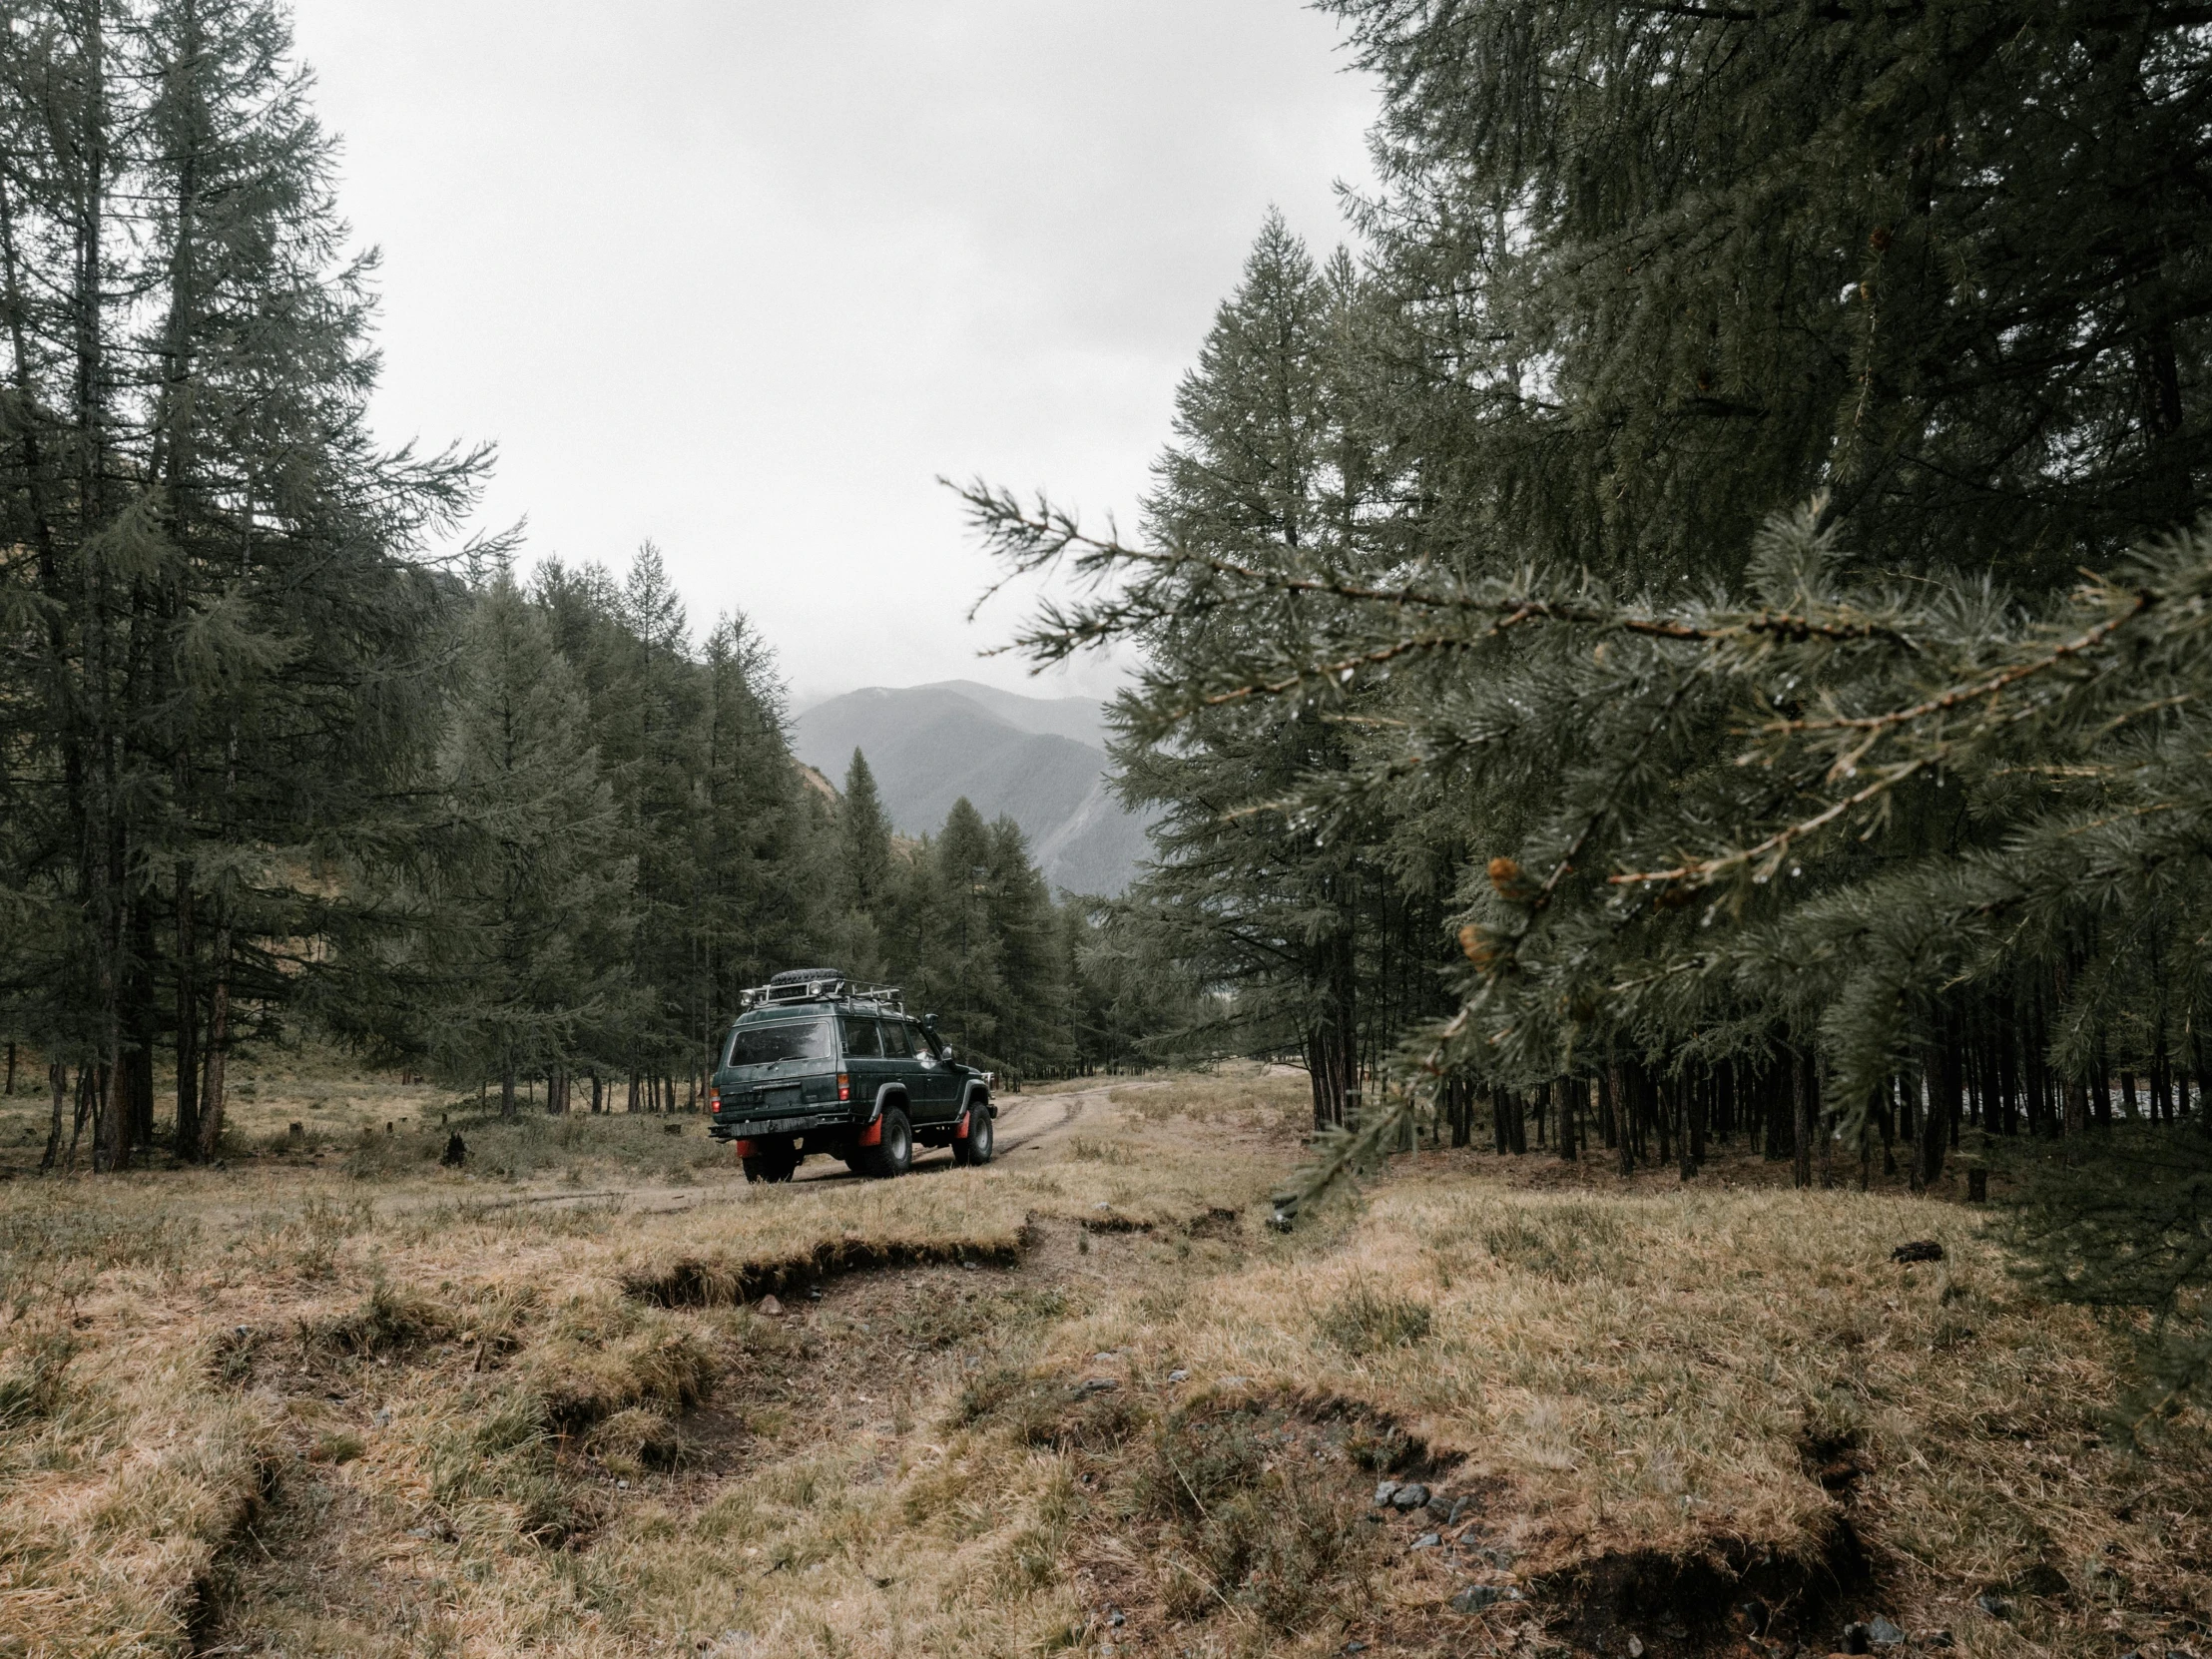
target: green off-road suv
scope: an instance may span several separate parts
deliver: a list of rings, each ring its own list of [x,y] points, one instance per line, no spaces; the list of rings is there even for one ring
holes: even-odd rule
[[[864,1176],[891,1177],[909,1169],[916,1146],[950,1146],[956,1164],[981,1165],[992,1159],[994,1113],[987,1074],[955,1063],[952,1049],[937,1038],[934,1016],[917,1021],[906,1014],[901,993],[894,987],[858,984],[832,969],[803,969],[777,974],[768,985],[745,993],[745,1010],[725,1038],[710,1096],[713,1137],[735,1142],[749,1181],[788,1182],[808,1154],[830,1153]]]

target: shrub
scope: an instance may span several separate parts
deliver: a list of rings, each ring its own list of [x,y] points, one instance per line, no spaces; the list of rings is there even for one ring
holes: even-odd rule
[[[1433,1320],[1432,1309],[1424,1302],[1396,1295],[1364,1281],[1355,1283],[1322,1310],[1317,1321],[1324,1337],[1354,1356],[1416,1346],[1430,1335]]]

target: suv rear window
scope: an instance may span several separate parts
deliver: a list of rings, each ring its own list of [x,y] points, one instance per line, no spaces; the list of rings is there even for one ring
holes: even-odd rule
[[[831,1025],[827,1018],[782,1021],[736,1028],[725,1064],[735,1067],[763,1065],[781,1061],[809,1059],[829,1059],[831,1055]]]

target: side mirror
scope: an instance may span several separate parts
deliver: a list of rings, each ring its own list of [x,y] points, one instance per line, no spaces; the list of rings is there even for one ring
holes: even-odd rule
[[[938,1025],[938,1016],[932,1012],[923,1016],[921,1023],[924,1030],[934,1035]]]
[[[942,1056],[945,1062],[949,1063],[955,1059],[956,1052],[952,1045],[946,1044],[942,1051]]]

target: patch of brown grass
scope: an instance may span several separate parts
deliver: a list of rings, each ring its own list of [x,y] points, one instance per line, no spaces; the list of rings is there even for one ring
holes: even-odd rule
[[[1864,1545],[1866,1611],[1955,1632],[1959,1654],[2098,1655],[2206,1614],[2205,1458],[2180,1444],[2129,1462],[2094,1438],[2114,1352],[2094,1323],[2024,1295],[1970,1211],[1919,1199],[1612,1183],[1585,1169],[1573,1191],[1532,1191],[1495,1158],[1425,1154],[1282,1238],[1246,1221],[1298,1153],[1305,1080],[1253,1074],[1139,1081],[1011,1100],[992,1167],[747,1189],[730,1164],[620,1118],[518,1130],[495,1179],[379,1158],[374,1173],[276,1159],[226,1171],[0,1186],[0,1237],[12,1298],[0,1330],[0,1628],[34,1650],[421,1653],[1031,1654],[1111,1639],[1134,1652],[1321,1654],[1357,1635],[1382,1653],[1509,1649],[1532,1619],[1612,1652],[1633,1628],[1658,1659],[1719,1639],[1692,1617],[1678,1639],[1650,1609],[1695,1604],[1746,1573],[1779,1603]],[[1474,1507],[1382,1515],[1369,1504],[1378,1473],[1416,1474]],[[1887,1256],[1902,1238],[1941,1239],[1942,1265],[1900,1269]],[[1990,1585],[2009,1585],[2017,1616],[2000,1625],[1971,1604]],[[1500,1597],[1476,1615],[1444,1606],[1470,1582]],[[653,1163],[654,1139],[695,1163]]]

